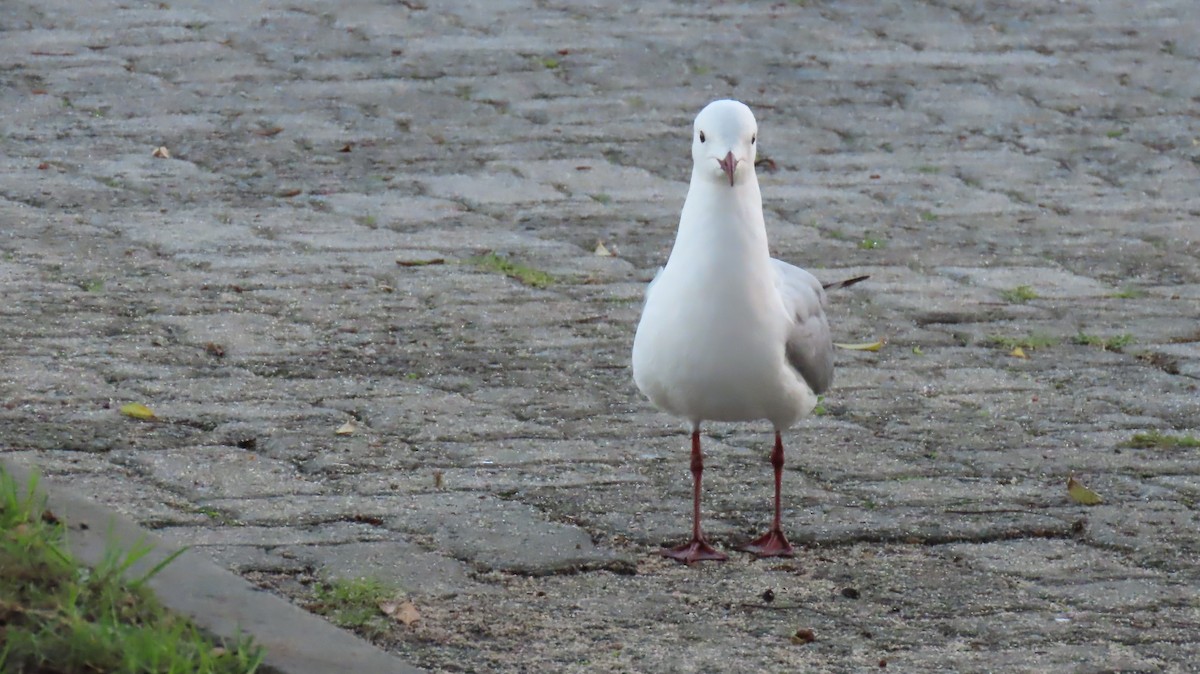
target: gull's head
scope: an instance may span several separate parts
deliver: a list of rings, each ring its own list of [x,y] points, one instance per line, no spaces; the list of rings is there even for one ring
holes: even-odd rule
[[[717,100],[707,105],[698,115],[694,123],[692,153],[696,172],[720,182],[727,182],[731,187],[735,185],[738,176],[753,174],[756,154],[757,125],[751,110],[743,103],[733,100]]]

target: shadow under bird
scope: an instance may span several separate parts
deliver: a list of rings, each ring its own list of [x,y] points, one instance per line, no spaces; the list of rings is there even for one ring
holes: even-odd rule
[[[660,553],[685,563],[727,559],[705,538],[701,526],[701,484],[703,467],[699,430],[703,421],[769,421],[775,428],[775,444],[770,457],[774,472],[774,519],[767,533],[741,547],[763,558],[795,554],[782,529],[780,496],[784,458],[781,433],[814,410],[820,394],[829,388],[834,374],[834,348],[825,311],[825,289],[853,285],[866,276],[824,285],[806,270],[770,257],[756,169],[757,123],[749,107],[735,100],[718,100],[707,105],[695,119],[692,138],[693,169],[677,235],[668,261],[649,286],[633,346],[632,361],[635,383],[656,407],[691,423],[691,472],[693,476],[693,529],[691,541]]]

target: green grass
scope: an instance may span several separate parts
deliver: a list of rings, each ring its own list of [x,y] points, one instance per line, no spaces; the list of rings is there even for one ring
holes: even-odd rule
[[[1156,430],[1143,433],[1135,433],[1125,446],[1136,448],[1159,448],[1164,449],[1187,448],[1200,448],[1200,439],[1190,435],[1178,435],[1164,434]]]
[[[1040,297],[1031,286],[1025,285],[1021,285],[1008,290],[1000,291],[1001,298],[1008,302],[1022,304],[1030,300],[1037,299]]]
[[[925,211],[920,213],[920,219],[924,222],[932,222],[938,220],[938,216],[934,213],[930,211]]]
[[[1121,130],[1111,130],[1106,133],[1107,138],[1116,139],[1120,138],[1124,135],[1125,131]]]
[[[493,252],[483,255],[469,258],[467,262],[483,270],[500,273],[515,279],[527,286],[538,288],[546,288],[555,282],[554,277],[548,273],[529,266],[511,261],[504,257]]]
[[[924,174],[937,174],[941,172],[941,168],[937,166],[931,165],[921,165],[916,167],[917,171]]]
[[[239,526],[242,524],[228,514],[218,509],[208,506],[196,506],[192,511],[198,514],[201,514],[220,524],[228,526]]]
[[[1134,342],[1133,336],[1129,334],[1122,334],[1106,338],[1095,335],[1090,335],[1081,331],[1072,339],[1075,344],[1099,347],[1104,350],[1118,352]]]
[[[88,279],[79,283],[79,287],[86,292],[93,293],[101,292],[104,288],[104,281],[101,279],[94,279]]]
[[[818,395],[818,399],[817,403],[811,413],[815,416],[823,416],[827,414],[827,410],[824,405],[825,395]]]
[[[141,576],[128,578],[128,571],[152,550],[145,542],[124,550],[110,544],[99,563],[91,569],[73,558],[64,546],[65,526],[36,498],[36,476],[22,489],[9,473],[0,470],[0,672],[25,672],[41,674],[109,673],[220,674],[249,674],[259,669],[263,652],[247,639],[225,645],[208,638],[186,619],[170,613],[160,605],[144,584],[180,554],[171,555]]]
[[[885,240],[867,237],[859,241],[858,246],[860,249],[867,250],[871,250],[884,248],[886,244]]]
[[[357,578],[353,579],[331,579],[314,584],[312,600],[305,606],[308,610],[326,617],[336,625],[357,631],[370,638],[375,638],[387,632],[391,623],[380,607],[380,603],[394,599],[398,593],[398,589],[373,578]]]
[[[1145,296],[1145,292],[1131,286],[1124,286],[1118,291],[1110,294],[1106,297],[1117,299],[1137,299]]]
[[[1039,333],[1031,333],[1030,335],[1019,337],[999,335],[988,335],[984,341],[989,345],[1011,350],[1019,347],[1025,350],[1030,350],[1049,347],[1057,345],[1060,340],[1055,337]]]
[[[591,199],[601,204],[607,205],[607,204],[611,203],[612,199],[610,195],[603,193],[597,193],[589,195]]]

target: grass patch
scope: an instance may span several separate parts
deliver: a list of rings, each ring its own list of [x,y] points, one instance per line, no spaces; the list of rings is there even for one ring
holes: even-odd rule
[[[1134,342],[1133,336],[1127,333],[1106,338],[1095,335],[1090,335],[1081,331],[1072,339],[1075,344],[1098,347],[1104,350],[1118,352]]]
[[[858,248],[865,250],[883,249],[886,245],[886,242],[881,239],[866,237],[859,241]]]
[[[612,199],[610,195],[603,193],[597,193],[589,195],[591,199],[592,199],[598,203],[605,205],[611,203]]]
[[[827,414],[827,410],[824,405],[825,395],[818,395],[818,400],[816,405],[812,411],[813,416],[823,416]]]
[[[1188,448],[1200,448],[1200,439],[1190,435],[1179,435],[1165,434],[1156,430],[1143,433],[1135,433],[1125,446],[1136,448],[1158,448],[1165,449]]]
[[[124,672],[149,673],[249,674],[258,670],[263,653],[247,639],[223,645],[203,635],[190,621],[166,611],[144,584],[181,553],[172,555],[140,577],[126,579],[126,573],[153,549],[144,542],[124,551],[110,544],[94,569],[81,564],[64,549],[65,526],[36,498],[36,476],[22,489],[9,473],[0,470],[0,671],[57,674]]]
[[[916,169],[919,173],[926,174],[938,174],[941,172],[941,168],[937,166],[931,165],[921,165],[916,167]]]
[[[306,605],[306,609],[325,617],[338,626],[355,630],[372,639],[388,632],[390,621],[380,608],[380,603],[394,599],[398,593],[398,589],[373,578],[357,578],[353,579],[330,579],[316,584],[311,602]]]
[[[517,280],[525,285],[536,288],[546,288],[555,282],[554,277],[548,273],[523,264],[514,262],[494,252],[490,252],[480,256],[469,258],[468,262],[477,268],[502,274]]]
[[[1131,286],[1124,286],[1118,291],[1108,295],[1107,297],[1117,299],[1137,299],[1145,296],[1145,292]]]
[[[195,513],[203,515],[220,524],[228,526],[239,526],[242,524],[228,514],[218,509],[208,506],[196,506],[193,510]]]
[[[938,220],[938,216],[934,213],[930,211],[925,211],[920,213],[920,219],[924,222],[932,222]]]
[[[1060,340],[1056,337],[1039,333],[1033,333],[1023,337],[1018,337],[999,335],[988,335],[984,341],[989,345],[1011,350],[1019,347],[1025,350],[1032,350],[1040,348],[1046,348],[1057,345]]]
[[[1037,299],[1040,297],[1031,286],[1025,285],[1021,285],[1008,290],[1000,291],[1001,298],[1008,302],[1022,304],[1030,300]]]
[[[1111,130],[1106,133],[1107,137],[1111,139],[1118,139],[1122,137],[1126,132],[1122,130]]]

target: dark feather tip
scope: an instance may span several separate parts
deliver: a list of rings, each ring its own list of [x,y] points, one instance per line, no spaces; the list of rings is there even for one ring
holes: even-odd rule
[[[822,287],[827,290],[843,288],[852,286],[871,277],[868,275],[861,276],[841,281],[824,284]]]

